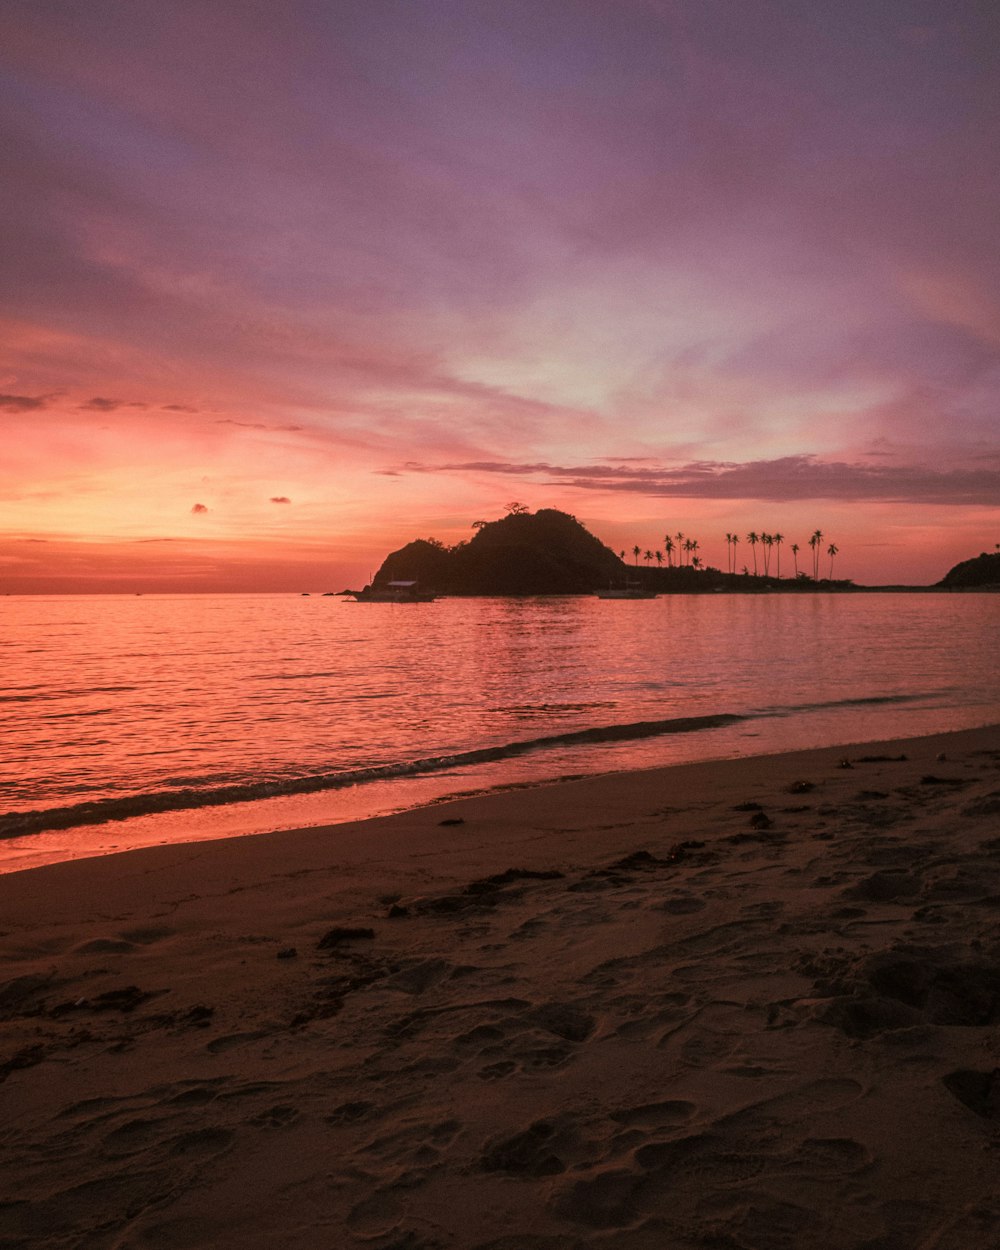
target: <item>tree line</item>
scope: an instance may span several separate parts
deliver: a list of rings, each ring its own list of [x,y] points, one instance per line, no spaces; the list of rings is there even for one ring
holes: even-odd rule
[[[666,534],[662,549],[645,549],[637,544],[631,550],[637,568],[641,557],[650,566],[654,561],[661,568],[665,560],[668,568],[679,567],[703,568],[699,541],[679,531],[674,535]],[[775,577],[781,579],[781,550],[786,537],[779,532],[774,533],[750,531],[744,538],[752,553],[753,576],[770,577],[772,558],[775,565]],[[820,581],[820,564],[825,536],[820,529],[815,529],[808,541],[813,580]],[[727,532],[725,538],[727,549],[727,572],[736,575],[738,558],[737,548],[741,542],[740,534]],[[792,556],[795,578],[808,577],[808,573],[799,568],[800,543],[792,542],[789,548]],[[833,562],[840,550],[834,542],[829,542],[824,553],[829,557],[829,579],[833,578]],[[741,573],[748,576],[751,568],[744,562]],[[621,560],[626,560],[626,550],[619,552]]]

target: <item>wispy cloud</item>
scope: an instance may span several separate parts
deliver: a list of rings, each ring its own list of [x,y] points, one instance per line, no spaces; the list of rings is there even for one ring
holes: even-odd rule
[[[286,432],[300,432],[304,429],[301,425],[288,423],[273,423],[258,421],[246,421],[230,418],[216,418],[214,424],[225,425],[254,430],[266,430]]]
[[[80,410],[85,411],[112,412],[122,407],[126,406],[126,401],[118,399],[101,397],[94,397],[89,400],[79,405]]]
[[[270,496],[270,502],[276,504],[289,504],[292,502],[290,498],[286,496]]]
[[[402,468],[409,473],[481,473],[542,480],[543,484],[567,486],[584,490],[632,493],[654,497],[679,497],[710,500],[737,499],[789,502],[825,499],[889,503],[994,504],[1000,497],[1000,471],[984,469],[939,470],[924,466],[851,463],[823,460],[809,454],[741,464],[709,461],[693,462],[677,468],[637,468],[605,464],[566,466],[544,462],[526,463],[486,461],[430,465],[411,461]]]
[[[198,502],[193,505],[191,509],[191,514],[200,514],[207,513],[210,509],[202,503]]]
[[[0,409],[17,412],[25,412],[43,409],[48,406],[49,396],[40,396],[36,397],[10,394],[0,394]]]

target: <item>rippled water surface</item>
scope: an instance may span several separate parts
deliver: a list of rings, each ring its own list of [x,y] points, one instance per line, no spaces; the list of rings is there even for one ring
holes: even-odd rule
[[[417,605],[360,604],[323,596],[6,597],[0,603],[0,829],[19,846],[46,826],[68,829],[141,812],[156,813],[155,841],[178,810],[191,828],[193,808],[229,806],[229,814],[197,818],[209,830],[329,819],[334,792],[351,783],[350,816],[420,800],[443,791],[560,775],[967,727],[997,720],[1000,686],[995,640],[1000,598],[983,594],[673,596],[634,603],[575,598],[441,600]],[[271,796],[305,795],[284,812],[250,808]]]

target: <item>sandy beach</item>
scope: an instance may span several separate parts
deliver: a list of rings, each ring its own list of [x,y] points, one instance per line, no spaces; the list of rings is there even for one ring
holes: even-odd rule
[[[354,1245],[384,1250],[688,1250],[975,1250],[1000,1244],[1000,727],[933,737],[622,774],[467,798],[366,823],[142,850],[0,877],[2,1177],[0,1247],[106,1250],[322,1250]]]

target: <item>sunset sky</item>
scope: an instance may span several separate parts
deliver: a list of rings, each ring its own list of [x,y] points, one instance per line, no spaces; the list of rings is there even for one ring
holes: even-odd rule
[[[334,590],[366,580],[388,550],[421,535],[456,542],[513,501],[570,511],[613,548],[655,547],[679,529],[698,539],[705,562],[726,567],[726,531],[776,530],[804,546],[816,527],[838,545],[837,573],[863,583],[937,581],[953,563],[1000,543],[1000,9],[990,0],[8,0],[0,8],[3,167],[0,264],[0,591]]]

